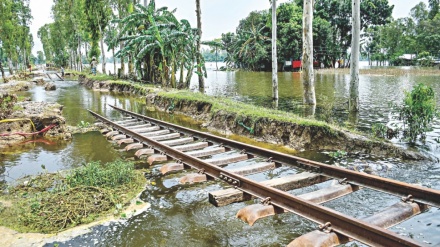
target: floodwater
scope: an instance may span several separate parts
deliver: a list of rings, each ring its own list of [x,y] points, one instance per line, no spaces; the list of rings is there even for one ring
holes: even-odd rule
[[[196,185],[179,185],[177,180],[187,172],[165,176],[159,175],[160,164],[149,168],[151,172],[147,178],[155,182],[155,186],[149,185],[141,197],[152,204],[149,210],[131,219],[93,228],[92,232],[62,243],[51,243],[46,246],[146,246],[285,246],[293,239],[317,228],[314,223],[291,214],[284,214],[259,220],[252,228],[234,217],[237,211],[241,208],[254,202],[239,203],[220,208],[213,207],[208,201],[208,192],[222,189],[224,185],[212,182]],[[393,111],[388,107],[389,103],[401,103],[405,90],[410,90],[415,83],[422,82],[431,86],[440,94],[440,86],[436,83],[439,77],[427,76],[360,76],[360,94],[361,112],[353,122],[346,110],[349,76],[341,74],[317,74],[316,79],[316,89],[318,104],[315,117],[324,119],[330,116],[335,122],[355,124],[358,129],[368,132],[372,123],[380,122],[386,124],[393,122]],[[104,162],[120,158],[124,159],[131,158],[133,153],[120,151],[118,147],[108,141],[98,132],[75,135],[72,141],[55,143],[44,140],[23,144],[7,150],[0,150],[0,181],[12,183],[19,177],[43,172],[42,163],[49,172],[76,167],[84,163],[97,160]],[[36,101],[58,102],[64,106],[63,114],[68,124],[77,126],[81,121],[93,123],[94,119],[85,109],[90,109],[115,120],[122,117],[106,104],[113,104],[143,114],[200,130],[199,124],[186,117],[158,112],[128,95],[90,91],[72,81],[56,82],[57,91],[45,91],[39,85],[24,93]],[[331,158],[327,152],[301,152],[296,155],[331,164],[346,167],[361,167],[368,164],[379,175],[440,190],[440,165],[436,162],[408,162],[390,157],[375,157],[352,154],[339,159]],[[210,95],[225,96],[241,101],[264,106],[271,106],[271,74],[260,72],[217,72],[209,69],[208,74],[206,93]],[[348,196],[324,204],[329,207],[357,218],[363,218],[397,202],[399,198],[367,189],[363,189]],[[395,232],[415,239],[421,243],[432,245],[440,243],[440,210],[435,208],[392,228]],[[306,110],[302,104],[302,88],[299,73],[279,73],[280,93],[279,109],[305,114]],[[440,128],[438,123],[429,134],[426,143],[420,143],[416,148],[440,157],[435,139]],[[259,181],[292,174],[292,169],[281,168],[250,177]],[[292,191],[295,195],[323,188],[329,184],[323,184]],[[260,144],[264,147],[286,152],[282,147]],[[139,162],[136,166],[147,168],[146,164]],[[398,140],[392,140],[397,144],[405,145]],[[250,141],[239,137],[234,137],[243,141]]]

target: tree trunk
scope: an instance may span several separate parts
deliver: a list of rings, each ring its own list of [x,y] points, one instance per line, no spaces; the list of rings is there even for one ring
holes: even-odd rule
[[[88,56],[87,42],[85,42],[84,45],[85,49],[85,53],[86,61],[89,61]]]
[[[218,49],[216,46],[215,51],[215,53],[216,57],[215,55],[216,62],[215,60],[216,64],[216,69],[218,72],[218,65],[217,60],[218,62]]]
[[[73,52],[74,51],[70,50],[70,59],[69,60],[70,64],[69,68],[72,68],[73,66]]]
[[[200,92],[204,93],[205,88],[203,75],[202,72],[202,64],[201,66],[202,61],[200,52],[202,35],[202,30],[201,13],[200,0],[196,0],[196,8],[197,20],[198,36],[199,36],[197,40],[197,69],[198,73],[199,89]]]
[[[0,62],[0,69],[2,76],[3,79],[6,84],[7,80],[5,77],[5,73],[3,67],[1,59]]]
[[[302,75],[304,91],[304,103],[310,105],[316,105],[315,89],[314,84],[313,58],[313,32],[312,28],[313,20],[313,0],[304,0],[303,17],[303,56],[302,61],[303,71]]]
[[[99,28],[101,33],[100,43],[101,47],[102,61],[102,73],[105,74],[106,74],[105,68],[106,70],[106,65],[105,54],[104,45],[101,29],[101,27]]]
[[[9,74],[12,75],[14,74],[13,66],[12,61],[9,57],[8,59],[8,64]]]
[[[133,62],[132,55],[129,55],[128,58],[128,72],[130,76],[133,72]]]
[[[171,87],[173,88],[177,88],[176,85],[176,72],[175,74],[177,66],[177,65],[175,61],[175,60],[174,56],[170,62],[171,67],[172,65],[171,72]]]
[[[190,67],[187,72],[185,84],[185,88],[187,89],[190,87],[191,77],[192,79],[193,69],[194,69],[193,65],[190,65]]]
[[[359,111],[359,66],[360,44],[360,0],[352,0],[352,14],[353,18],[352,23],[352,43],[350,69],[350,88],[349,109],[350,112],[355,112]]]
[[[115,54],[115,50],[113,47],[112,52],[114,67],[113,75],[114,74],[115,75],[117,71],[116,63]]]
[[[183,87],[184,81],[184,62],[182,62],[180,66],[180,71],[179,71],[180,73],[179,80],[179,84],[182,88]]]
[[[78,47],[79,63],[79,71],[81,72],[83,70],[82,65],[82,60],[81,45],[81,38],[82,37],[78,36]]]
[[[274,107],[278,109],[278,81],[277,74],[278,70],[277,55],[277,27],[276,4],[276,0],[272,0],[272,92]]]
[[[148,0],[144,0],[144,6],[147,7],[148,5]]]

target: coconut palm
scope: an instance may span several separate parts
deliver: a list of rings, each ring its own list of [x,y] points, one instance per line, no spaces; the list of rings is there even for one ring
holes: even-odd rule
[[[270,42],[270,38],[264,35],[263,30],[267,28],[262,22],[259,26],[255,26],[253,20],[249,29],[242,32],[237,35],[237,43],[236,43],[239,48],[237,51],[241,63],[253,70],[256,70],[259,65],[258,61],[267,56],[267,49],[266,45]]]

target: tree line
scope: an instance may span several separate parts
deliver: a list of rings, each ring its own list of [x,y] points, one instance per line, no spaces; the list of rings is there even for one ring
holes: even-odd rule
[[[26,68],[31,62],[31,53],[33,42],[32,34],[30,32],[30,25],[32,18],[31,12],[29,6],[29,0],[1,0],[0,5],[0,69],[3,78],[5,78],[4,65],[6,61],[9,71],[13,71],[13,68]]]
[[[347,51],[351,46],[351,36],[352,0],[316,0],[313,5],[313,49],[314,55],[313,59],[327,67],[333,66],[338,59],[349,59]],[[236,31],[222,34],[222,45],[228,54],[226,61],[229,65],[252,70],[269,70],[271,66],[271,22],[272,14],[271,10],[253,11],[246,18],[240,21]],[[303,51],[303,39],[302,35],[303,23],[303,0],[294,0],[290,2],[280,4],[276,11],[277,19],[277,53],[281,62],[301,59]],[[388,0],[365,0],[360,3],[361,19],[361,32],[377,26],[382,26],[390,22],[393,6],[389,5]]]
[[[411,10],[408,17],[392,20],[385,25],[369,27],[365,30],[364,37],[365,42],[363,48],[363,54],[371,61],[376,61],[383,62],[387,61],[392,65],[402,65],[405,61],[399,58],[404,54],[413,54],[417,58],[422,60],[421,65],[431,65],[431,59],[440,57],[440,23],[439,0],[429,0],[429,6],[422,2],[414,6]],[[413,60],[409,63],[414,65],[417,60]]]
[[[228,65],[251,70],[270,70],[272,59],[272,10],[251,12],[247,17],[239,22],[236,32],[224,33],[219,39],[201,42],[201,28],[192,27],[187,20],[179,20],[174,16],[175,11],[165,7],[157,8],[154,0],[144,1],[142,6],[138,0],[54,0],[52,11],[54,22],[45,25],[38,30],[38,37],[43,43],[43,52],[39,51],[36,59],[30,54],[33,43],[29,28],[32,18],[29,6],[29,0],[3,0],[0,4],[0,70],[6,62],[11,72],[15,68],[25,68],[33,59],[82,71],[84,63],[88,63],[92,57],[97,57],[101,62],[105,73],[106,57],[117,57],[121,63],[119,69],[114,61],[114,70],[123,74],[127,64],[129,74],[142,80],[170,86],[187,88],[194,72],[202,79],[206,74],[203,56],[200,51],[200,44],[209,45],[217,57],[223,49],[226,53],[224,60]],[[439,0],[429,0],[429,5],[420,2],[411,11],[409,17],[393,20],[391,16],[394,7],[385,0],[360,0],[361,20],[361,52],[363,56],[375,61],[389,61],[393,64],[399,64],[399,56],[406,53],[416,54],[420,57],[439,56],[440,37],[438,29],[440,23],[439,8]],[[333,66],[338,59],[348,59],[350,55],[351,37],[352,0],[315,0],[312,7],[313,11],[313,61],[317,61],[327,67]],[[293,0],[276,8],[276,50],[279,61],[300,60],[303,54],[303,12],[304,0]],[[200,0],[196,0],[196,7],[200,8]],[[204,53],[211,60],[216,59]]]

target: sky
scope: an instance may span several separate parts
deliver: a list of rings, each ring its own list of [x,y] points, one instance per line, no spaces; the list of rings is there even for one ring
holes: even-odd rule
[[[252,11],[257,10],[270,9],[270,4],[268,0],[201,0],[202,16],[202,22],[203,40],[209,40],[220,37],[222,33],[230,32],[234,32],[240,20],[246,17]],[[34,42],[33,53],[35,56],[38,50],[42,50],[42,45],[37,35],[38,29],[45,24],[52,22],[51,11],[53,0],[30,0],[30,6],[33,17],[31,28]],[[156,7],[168,6],[170,10],[177,9],[175,16],[179,19],[187,19],[195,28],[196,24],[195,0],[156,0]],[[421,1],[427,4],[428,0],[422,0],[418,1],[410,0],[389,0],[390,5],[394,5],[393,18],[399,18],[408,16],[411,8]],[[278,3],[286,2],[289,0],[278,0]]]

